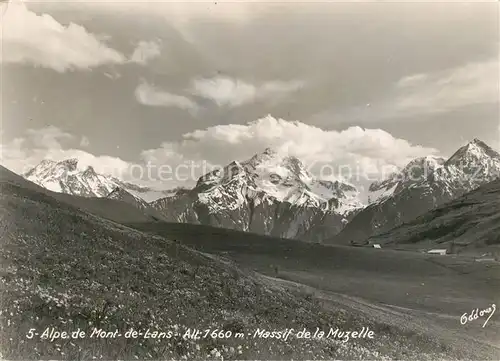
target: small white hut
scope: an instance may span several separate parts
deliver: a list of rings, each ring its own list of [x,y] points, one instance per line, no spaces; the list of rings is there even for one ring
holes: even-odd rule
[[[445,255],[447,254],[447,249],[432,249],[427,252],[428,254],[432,254]]]

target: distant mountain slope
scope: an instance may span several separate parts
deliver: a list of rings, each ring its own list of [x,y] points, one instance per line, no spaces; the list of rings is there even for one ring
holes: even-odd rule
[[[454,243],[458,251],[465,247],[469,250],[493,245],[500,246],[500,180],[496,180],[424,214],[416,219],[376,236],[370,237],[368,241],[387,245],[420,244],[427,246],[442,245],[446,248],[450,243]]]
[[[58,193],[42,192],[27,181],[23,184],[17,179],[8,180],[10,174],[2,170],[0,186],[0,290],[2,358],[27,360],[44,359],[196,359],[274,359],[286,356],[295,359],[305,359],[312,354],[321,359],[358,359],[386,356],[409,359],[422,359],[424,349],[427,359],[441,358],[445,354],[438,344],[429,344],[413,336],[414,344],[402,348],[405,338],[398,329],[336,309],[327,309],[311,296],[263,281],[251,273],[244,273],[229,262],[222,262],[216,257],[202,254],[161,237],[141,232],[84,212],[49,195]],[[340,339],[326,338],[312,342],[291,337],[284,343],[272,338],[256,338],[244,336],[259,329],[273,331],[287,328],[315,330],[315,326],[322,328],[338,327],[342,330],[357,330],[367,326],[376,330],[377,338],[356,340],[347,344]],[[182,336],[191,328],[231,331],[231,335],[242,333],[243,337],[189,339]],[[87,336],[83,339],[58,339],[53,342],[40,338],[46,328],[70,332],[80,329]],[[102,338],[91,335],[97,330],[116,332],[119,336]],[[143,334],[137,338],[125,338],[123,334],[131,329]],[[144,337],[147,331],[164,333],[161,339]],[[37,334],[27,338],[30,329]]]
[[[369,188],[370,203],[379,203],[391,197],[407,188],[424,180],[434,171],[445,163],[446,159],[440,157],[428,156],[415,159],[409,163],[400,171],[392,174],[385,180],[372,183]]]
[[[140,209],[144,210],[149,209],[153,209],[147,202],[140,198],[131,194],[131,193],[120,187],[116,187],[115,189],[106,196],[106,198],[113,199],[129,203]]]
[[[110,176],[99,174],[90,166],[82,169],[77,158],[71,158],[59,162],[48,160],[44,160],[35,167],[28,171],[23,176],[27,179],[45,188],[55,192],[76,195],[86,197],[107,197],[117,186],[128,192],[135,197],[138,197],[148,202],[155,200],[169,194],[169,191],[162,191],[136,185],[129,182],[125,182]]]
[[[45,194],[59,201],[100,216],[120,223],[127,222],[150,221],[162,220],[163,216],[158,212],[150,207],[146,209],[141,209],[132,204],[118,200],[107,198],[86,197],[80,196],[73,196],[68,194],[51,191],[28,180],[0,165],[0,183],[4,183],[16,185]]]
[[[295,157],[280,154],[269,148],[263,152],[242,163],[234,161],[221,170],[217,170],[202,176],[192,190],[184,190],[171,197],[167,197],[151,203],[153,207],[164,213],[167,219],[174,221],[210,225],[281,237],[313,240],[321,235],[309,234],[309,229],[316,224],[328,224],[327,228],[330,234],[337,233],[344,225],[351,214],[362,207],[356,188],[345,183],[320,180],[311,175],[300,161]]]
[[[117,185],[108,178],[96,173],[94,169],[90,166],[83,170],[78,168],[78,159],[72,158],[57,162],[49,160],[44,160],[39,164],[24,175],[25,178],[43,187],[55,192],[77,195],[87,197],[106,197]]]
[[[432,209],[456,198],[482,185],[497,179],[500,174],[500,155],[480,140],[476,139],[461,148],[443,164],[435,167],[433,171],[422,180],[418,182],[403,182],[405,186],[379,202],[373,203],[358,213],[339,234],[324,241],[328,243],[345,243],[362,241],[373,235],[384,232],[401,224],[412,220]]]

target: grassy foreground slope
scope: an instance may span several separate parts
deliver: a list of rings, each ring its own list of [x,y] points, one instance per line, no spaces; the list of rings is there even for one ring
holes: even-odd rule
[[[432,359],[457,356],[440,344],[416,335],[408,335],[340,309],[327,311],[309,295],[298,293],[263,282],[251,272],[243,272],[232,265],[177,244],[159,236],[148,235],[82,211],[33,188],[22,187],[11,182],[0,182],[0,230],[1,234],[0,265],[1,318],[0,322],[1,358],[6,359],[32,360],[39,359],[221,359],[379,359],[384,356],[394,359]],[[185,328],[220,329],[253,333],[256,329],[281,330],[286,327],[314,329],[318,327],[327,330],[331,327],[353,330],[363,326],[376,330],[376,337],[372,340],[352,340],[345,343],[340,340],[282,340],[243,338],[190,340],[181,338]],[[94,338],[43,340],[38,335],[31,339],[26,337],[31,328],[40,334],[48,327],[70,332],[80,329],[89,334],[94,327],[107,331],[119,330],[120,334],[132,328],[143,332],[147,329],[175,333],[172,339],[128,339],[124,337],[101,339]]]

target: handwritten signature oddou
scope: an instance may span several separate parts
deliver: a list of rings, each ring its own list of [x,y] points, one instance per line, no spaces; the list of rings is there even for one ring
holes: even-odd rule
[[[486,316],[488,316],[482,327],[484,328],[488,322],[495,312],[496,310],[496,304],[493,304],[487,308],[481,310],[477,308],[473,310],[469,313],[464,313],[460,318],[460,322],[463,326],[464,325],[470,322],[477,320]]]

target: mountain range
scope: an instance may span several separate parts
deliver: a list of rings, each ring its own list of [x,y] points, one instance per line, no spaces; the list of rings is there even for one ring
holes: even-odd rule
[[[140,202],[139,198],[147,202],[169,195],[170,191],[163,191],[141,186],[126,182],[114,177],[97,173],[92,166],[84,167],[80,167],[78,158],[71,158],[62,161],[44,160],[36,166],[23,175],[27,179],[47,189],[57,192],[87,197],[106,197],[117,188],[127,192],[134,196],[136,201]]]
[[[0,166],[0,183],[20,187],[50,197],[56,200],[73,206],[83,211],[94,214],[103,218],[111,220],[118,223],[156,221],[164,221],[163,216],[149,205],[145,208],[140,208],[139,203],[130,202],[130,198],[124,199],[119,199],[111,193],[109,197],[93,197],[76,195],[59,192],[55,192],[34,183],[2,166]]]
[[[92,167],[78,168],[78,159],[69,159],[61,162],[43,161],[23,176],[29,180],[52,191],[88,197],[101,197],[123,201],[158,218],[172,222],[201,224],[285,238],[328,243],[356,243],[385,232],[415,219],[426,212],[446,203],[498,178],[500,174],[500,155],[482,141],[475,139],[455,152],[449,159],[430,156],[415,159],[398,172],[391,174],[385,179],[372,183],[369,189],[369,203],[366,207],[361,201],[356,187],[346,182],[323,180],[312,175],[298,158],[269,149],[244,161],[234,161],[223,168],[208,173],[199,178],[194,188],[181,188],[160,191],[127,183],[113,177],[98,174]]]
[[[338,181],[329,181],[318,179],[312,175],[298,158],[282,154],[269,148],[262,153],[242,162],[234,161],[222,169],[211,172],[201,177],[193,189],[179,192],[174,196],[161,199],[151,203],[153,207],[163,213],[169,220],[174,221],[209,225],[287,238],[317,240],[321,235],[308,233],[313,224],[327,224],[331,232],[339,232],[348,221],[352,214],[363,207],[358,198],[358,191],[354,186]]]
[[[388,182],[384,189],[388,192],[358,213],[340,233],[324,242],[328,243],[352,243],[361,242],[373,235],[387,231],[406,222],[411,221],[430,210],[465,194],[500,177],[500,154],[478,139],[474,139],[473,141],[460,148],[448,160],[436,159],[420,159],[412,162],[393,178],[400,180]],[[381,183],[372,186],[376,191]]]

